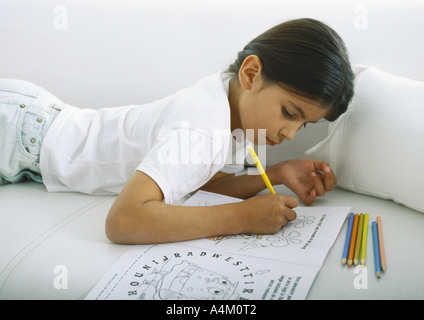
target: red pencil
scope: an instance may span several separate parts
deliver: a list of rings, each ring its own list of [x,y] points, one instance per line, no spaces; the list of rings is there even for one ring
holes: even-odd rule
[[[359,219],[359,214],[355,214],[353,226],[352,231],[351,240],[349,249],[348,260],[348,266],[350,267],[352,265],[354,257],[355,247],[356,245],[357,231]]]

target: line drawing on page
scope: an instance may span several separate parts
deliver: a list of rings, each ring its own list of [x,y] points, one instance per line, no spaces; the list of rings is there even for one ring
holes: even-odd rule
[[[174,261],[171,259],[159,269],[154,269],[138,287],[139,299],[153,298],[155,300],[166,300],[197,299],[208,300],[212,299],[229,300],[237,299],[239,295],[236,290],[239,283],[235,281],[233,283],[228,277],[207,269],[201,267],[197,264],[186,260],[179,262]]]
[[[280,248],[287,247],[293,245],[299,245],[303,243],[304,236],[301,230],[308,226],[313,227],[316,221],[316,216],[310,216],[300,215],[293,221],[289,222],[289,224],[281,229],[276,233],[272,235],[242,234],[224,236],[212,237],[207,239],[214,241],[216,245],[229,240],[235,240],[240,242],[240,246],[236,252],[244,252],[252,249],[273,247]],[[309,230],[312,228],[305,228]]]

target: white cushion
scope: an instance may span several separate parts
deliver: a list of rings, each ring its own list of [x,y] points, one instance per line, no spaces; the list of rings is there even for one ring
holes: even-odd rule
[[[424,82],[415,81],[385,73],[375,68],[359,68],[357,74],[355,85],[355,94],[347,112],[336,121],[330,124],[328,137],[304,153],[306,157],[328,162],[337,175],[339,186],[352,191],[364,194],[392,200],[424,213]]]

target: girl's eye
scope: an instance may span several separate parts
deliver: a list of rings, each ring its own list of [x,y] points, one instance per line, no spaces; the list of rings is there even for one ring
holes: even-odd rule
[[[284,106],[283,108],[283,113],[287,118],[291,119],[293,118],[293,114],[288,111]]]
[[[302,127],[305,128],[306,128],[307,123],[305,123],[301,125],[298,129],[298,132]]]

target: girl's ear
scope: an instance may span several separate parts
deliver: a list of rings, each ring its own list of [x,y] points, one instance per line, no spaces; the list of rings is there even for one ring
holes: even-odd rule
[[[261,78],[262,65],[261,61],[259,57],[255,55],[251,55],[246,57],[243,62],[239,70],[239,76],[238,74],[240,84],[243,89],[248,90],[253,89],[251,88],[260,83],[262,79]]]

